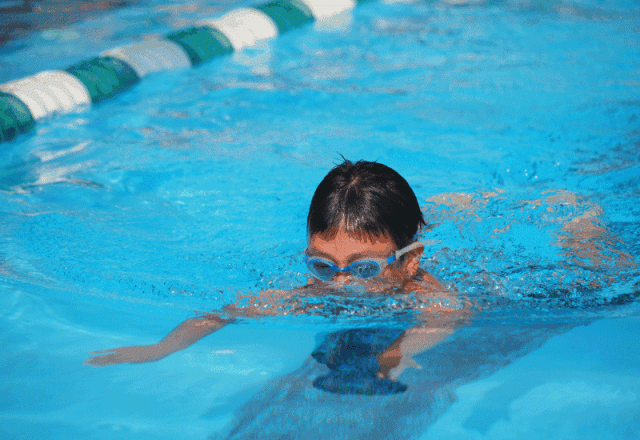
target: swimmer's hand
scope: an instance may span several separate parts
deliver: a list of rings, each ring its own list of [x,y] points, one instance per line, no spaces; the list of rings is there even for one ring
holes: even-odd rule
[[[408,368],[422,369],[421,365],[417,364],[415,360],[410,355],[402,355],[399,346],[395,348],[391,347],[380,354],[377,358],[379,366],[377,374],[377,377],[381,379],[390,379],[388,380],[396,381],[402,373]]]
[[[452,334],[454,330],[452,327],[440,326],[442,327],[431,327],[420,324],[406,330],[388,347],[377,357],[379,367],[377,375],[380,378],[385,379],[395,380],[408,368],[414,368],[419,369],[423,368],[413,359],[414,355],[421,353],[438,344]]]
[[[87,358],[84,362],[83,365],[102,366],[124,363],[135,363],[150,362],[159,360],[171,353],[170,351],[163,350],[159,343],[150,345],[131,346],[105,350],[90,352],[91,355],[95,354],[106,353],[101,355]]]
[[[214,314],[207,314],[202,317],[187,319],[172,331],[157,344],[122,347],[113,349],[90,352],[90,354],[99,354],[98,356],[90,357],[84,361],[84,365],[101,366],[124,363],[139,363],[156,361],[191,345],[207,335],[221,328],[232,320],[222,318]]]

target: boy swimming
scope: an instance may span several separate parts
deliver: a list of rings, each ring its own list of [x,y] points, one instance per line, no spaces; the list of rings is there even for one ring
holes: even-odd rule
[[[289,292],[275,291],[262,292],[263,303],[281,302],[309,292],[316,294],[328,289],[336,289],[352,284],[370,291],[381,292],[412,292],[426,297],[455,298],[433,276],[418,266],[425,246],[413,237],[426,225],[416,197],[406,180],[390,167],[374,162],[361,161],[354,163],[346,160],[330,171],[321,182],[313,195],[307,219],[307,247],[305,251],[305,261],[312,276],[307,285]],[[188,319],[173,330],[157,344],[125,347],[93,352],[96,356],[86,359],[85,364],[100,366],[121,363],[135,363],[155,361],[187,347],[231,322],[234,318],[225,318],[209,312],[205,316]],[[377,356],[379,378],[396,379],[406,367],[420,368],[411,357],[440,342],[454,331],[451,318],[458,311],[435,306],[417,311],[443,312],[429,315],[429,322],[422,322],[406,330]],[[225,309],[225,316],[255,316],[278,313],[277,307],[262,307],[254,305],[240,308],[232,305]],[[303,306],[296,313],[311,312]]]

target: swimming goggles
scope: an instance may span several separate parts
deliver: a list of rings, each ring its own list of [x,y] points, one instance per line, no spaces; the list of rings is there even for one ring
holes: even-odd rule
[[[392,255],[385,259],[369,258],[358,260],[343,268],[338,267],[332,262],[323,258],[310,256],[305,252],[305,261],[309,270],[313,276],[323,281],[327,281],[331,279],[336,272],[345,273],[349,273],[361,279],[368,279],[378,276],[386,266],[390,265],[403,255],[416,248],[424,246],[423,242],[417,241],[410,245],[397,251]]]

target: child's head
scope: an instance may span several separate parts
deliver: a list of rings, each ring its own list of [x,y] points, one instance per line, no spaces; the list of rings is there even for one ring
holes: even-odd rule
[[[416,197],[409,185],[397,172],[382,164],[362,161],[355,163],[346,161],[331,170],[318,186],[312,199],[307,221],[308,242],[307,264],[314,275],[322,280],[343,278],[357,273],[360,278],[370,278],[365,272],[369,271],[384,278],[408,278],[416,273],[423,248],[406,247],[414,242],[414,236],[425,223]],[[404,258],[398,263],[387,265],[386,260],[395,261],[395,252],[403,249]],[[357,262],[375,262],[368,265]]]
[[[415,235],[425,224],[424,219],[414,192],[404,178],[391,168],[375,162],[359,161],[355,163],[346,160],[341,164],[335,167],[328,173],[318,186],[312,199],[307,220],[308,237],[318,234],[334,233],[341,229],[358,239],[368,236],[389,235],[398,250],[411,243]]]

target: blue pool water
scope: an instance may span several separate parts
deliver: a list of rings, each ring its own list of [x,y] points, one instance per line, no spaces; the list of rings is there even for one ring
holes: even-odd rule
[[[93,439],[324,438],[437,439],[640,439],[640,207],[640,7],[634,1],[564,1],[475,1],[464,4],[422,1],[366,3],[328,23],[302,28],[237,54],[192,69],[154,74],[132,89],[90,110],[43,121],[32,133],[0,146],[0,260],[0,438]],[[199,312],[218,311],[250,290],[296,287],[308,279],[301,256],[306,242],[306,213],[314,188],[342,154],[349,159],[377,160],[398,170],[414,188],[429,224],[421,236],[428,244],[422,266],[479,307],[469,323],[438,346],[415,357],[422,369],[409,369],[399,379],[405,391],[371,396],[355,393],[361,384],[341,384],[346,393],[328,392],[312,384],[333,371],[325,356],[353,329],[377,329],[381,338],[409,325],[406,313],[413,299],[341,296],[307,299],[323,303],[327,314],[240,321],[157,363],[92,368],[81,364],[92,350],[157,342],[176,325]],[[151,1],[143,7],[125,7],[61,29],[52,29],[9,42],[0,50],[0,84],[47,69],[59,69],[145,35],[161,35],[239,5],[221,2]]]

